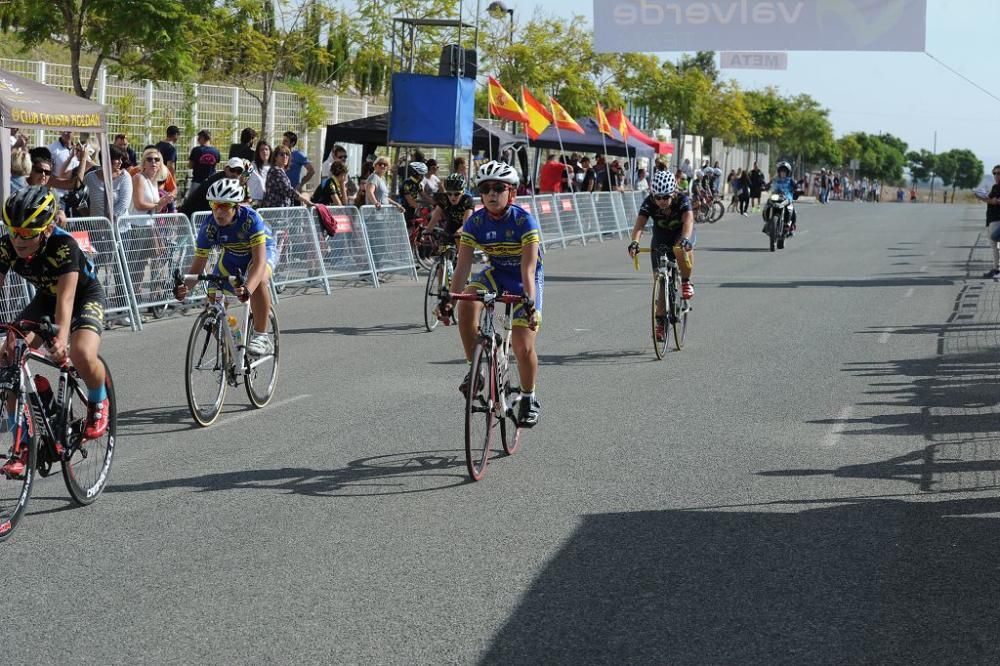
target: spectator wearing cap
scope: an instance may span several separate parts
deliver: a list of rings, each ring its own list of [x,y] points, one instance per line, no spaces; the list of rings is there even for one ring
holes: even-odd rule
[[[299,204],[304,205],[310,205],[308,197],[299,193],[292,185],[287,173],[291,158],[291,150],[285,144],[274,148],[271,159],[271,168],[268,172],[265,187],[265,194],[261,204],[262,208],[277,208],[288,207]]]
[[[176,174],[177,151],[176,146],[180,132],[177,126],[172,125],[167,127],[165,139],[157,143],[154,147],[161,153],[165,165],[172,175]]]
[[[298,138],[296,133],[291,131],[287,131],[283,133],[282,144],[288,149],[290,157],[288,166],[286,167],[287,177],[293,188],[298,190],[305,186],[311,179],[315,172],[315,170],[305,153],[296,148]],[[305,174],[301,174],[304,168]]]
[[[216,173],[217,164],[221,161],[221,156],[217,148],[212,145],[211,133],[203,129],[197,133],[197,145],[191,151],[189,155],[189,167],[192,171],[192,185],[204,183],[210,176]]]
[[[215,172],[206,180],[192,189],[178,211],[191,218],[195,212],[210,211],[210,206],[206,197],[208,191],[212,184],[223,179],[238,179],[244,182],[246,177],[247,162],[241,158],[232,158],[227,161],[222,171]]]
[[[228,158],[231,159],[235,157],[244,159],[252,162],[255,158],[254,149],[254,143],[257,137],[257,132],[251,128],[245,128],[241,131],[239,143],[231,144]]]

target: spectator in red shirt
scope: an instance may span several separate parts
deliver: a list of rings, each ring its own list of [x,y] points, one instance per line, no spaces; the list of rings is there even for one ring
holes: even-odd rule
[[[561,192],[561,182],[564,177],[567,166],[558,160],[556,154],[550,154],[540,170],[539,179],[539,193],[556,193]]]

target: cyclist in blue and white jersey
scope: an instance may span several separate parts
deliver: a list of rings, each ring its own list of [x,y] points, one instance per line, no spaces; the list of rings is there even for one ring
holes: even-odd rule
[[[514,307],[512,343],[521,383],[521,393],[515,404],[517,422],[521,427],[530,428],[537,424],[541,412],[535,389],[538,363],[535,342],[542,315],[543,275],[540,225],[534,217],[514,202],[519,177],[511,166],[497,161],[490,161],[479,167],[476,178],[477,190],[485,207],[471,215],[462,227],[457,264],[451,287],[452,293],[490,291],[525,296],[527,301]],[[467,361],[470,363],[478,335],[478,325],[481,302],[459,302],[459,329]],[[475,249],[480,249],[489,257],[489,267],[469,279]],[[444,323],[451,319],[452,304],[449,295],[444,293],[438,311],[439,317]],[[470,383],[471,368],[459,389],[467,393]]]
[[[230,284],[224,288],[232,292],[243,302],[249,300],[254,314],[265,313],[265,316],[253,316],[254,330],[247,344],[248,353],[259,356],[272,353],[273,347],[267,330],[271,308],[271,299],[268,284],[276,264],[276,246],[273,232],[256,211],[242,204],[245,198],[243,187],[237,179],[225,179],[212,184],[206,195],[212,210],[212,216],[205,220],[198,234],[194,258],[187,274],[200,274],[205,270],[211,251],[217,247],[220,253],[212,274],[226,276],[245,273],[245,283],[234,290]],[[175,289],[175,295],[180,301],[185,298],[194,281],[189,280]]]

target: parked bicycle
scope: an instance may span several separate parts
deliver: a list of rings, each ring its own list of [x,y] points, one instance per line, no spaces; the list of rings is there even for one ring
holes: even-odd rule
[[[104,359],[99,357],[106,373],[105,387],[108,399],[108,427],[102,438],[83,440],[87,409],[87,387],[69,360],[60,365],[50,360],[46,354],[31,347],[27,336],[34,333],[46,345],[53,343],[59,328],[46,318],[41,323],[22,321],[0,325],[9,337],[13,337],[13,353],[9,360],[11,365],[0,370],[0,422],[7,423],[9,415],[15,415],[11,446],[0,461],[5,471],[0,477],[0,542],[9,538],[25,514],[36,476],[47,477],[58,462],[70,496],[76,504],[83,506],[94,503],[107,485],[116,442],[116,401],[111,373]],[[56,394],[46,376],[32,374],[29,362],[56,368],[59,373]]]
[[[251,404],[257,408],[264,407],[273,397],[279,365],[279,325],[273,306],[269,315],[269,332],[273,345],[272,353],[260,357],[247,353],[246,346],[254,315],[248,301],[240,319],[228,312],[227,299],[223,287],[229,283],[239,286],[244,282],[242,276],[198,275],[182,275],[178,270],[174,275],[175,285],[180,286],[186,280],[196,280],[215,287],[210,293],[204,309],[194,321],[187,348],[185,370],[187,399],[192,416],[199,425],[208,426],[218,418],[224,404],[227,386],[236,387],[242,381]]]
[[[435,229],[430,233],[437,245],[437,255],[429,271],[424,298],[424,316],[425,326],[428,332],[433,331],[440,322],[436,315],[437,306],[441,295],[447,292],[452,280],[457,254],[454,238],[449,238],[447,233],[442,229]]]
[[[688,316],[691,311],[690,302],[681,298],[681,277],[678,265],[671,248],[665,246],[657,255],[657,269],[654,275],[651,308],[652,338],[657,359],[662,360],[665,355],[671,330],[676,349],[680,351],[683,347],[686,331]],[[635,271],[640,270],[639,254],[633,257]],[[639,253],[651,253],[650,248],[640,248]],[[657,330],[662,320],[662,331]]]
[[[508,455],[512,455],[520,448],[522,430],[516,423],[516,403],[511,396],[520,393],[520,388],[511,384],[511,379],[517,376],[516,359],[511,350],[512,316],[514,306],[526,302],[523,296],[480,291],[476,293],[451,293],[451,299],[484,303],[480,319],[479,335],[473,352],[469,387],[466,398],[465,421],[465,442],[467,469],[472,480],[477,481],[484,476],[488,462],[494,431],[499,427],[502,449]],[[495,305],[498,301],[505,304],[504,313],[499,318],[495,316]],[[500,322],[500,332],[496,326],[497,318]]]

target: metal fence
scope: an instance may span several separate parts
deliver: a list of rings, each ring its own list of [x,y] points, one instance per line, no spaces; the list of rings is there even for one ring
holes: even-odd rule
[[[590,193],[581,193],[574,194],[574,201],[580,223],[581,231],[585,238],[595,238],[602,240],[600,225],[596,210],[594,204],[594,195]]]
[[[320,234],[320,246],[328,279],[361,278],[368,277],[373,287],[378,287],[377,272],[371,250],[366,228],[359,210],[354,206],[338,207],[327,206],[336,224],[336,234],[331,238],[324,233]]]
[[[621,216],[615,204],[614,195],[618,195],[619,202],[620,200],[621,192],[598,192],[591,195],[591,203],[596,215],[599,230],[602,235],[608,235],[620,237],[622,225]]]
[[[407,227],[402,212],[392,206],[385,206],[378,208],[371,206],[363,206],[360,211],[366,229],[374,266],[380,274],[396,272],[403,272],[417,279],[417,270],[410,243]]]
[[[580,240],[583,245],[586,245],[586,240],[578,209],[576,202],[575,194],[569,193],[554,195],[556,212],[558,216],[563,233],[563,239],[566,244],[574,240]]]
[[[532,196],[533,214],[538,221],[541,228],[543,249],[553,246],[566,247],[564,236],[557,212],[554,195],[550,194]]]
[[[318,283],[328,295],[330,290],[317,232],[317,225],[312,211],[305,207],[288,207],[286,208],[264,208],[257,211],[266,224],[270,226],[274,234],[277,258],[273,278],[274,287],[279,290],[288,285],[297,284]]]
[[[106,293],[105,316],[107,320],[113,320],[119,315],[128,319],[128,324],[133,331],[140,330],[142,325],[126,265],[126,253],[118,234],[106,217],[78,217],[68,219],[66,230],[72,235],[93,264]]]

